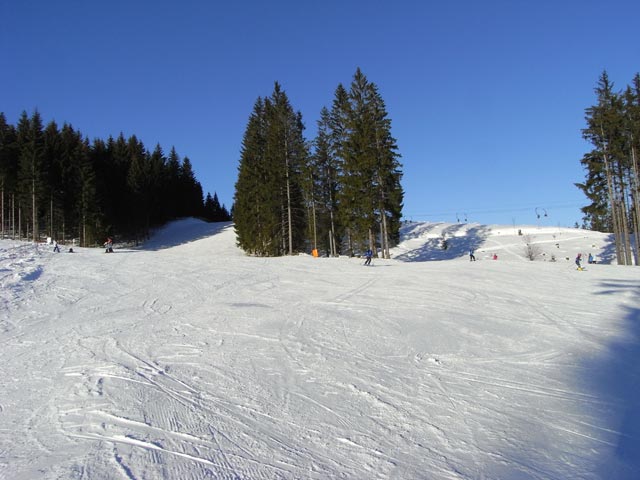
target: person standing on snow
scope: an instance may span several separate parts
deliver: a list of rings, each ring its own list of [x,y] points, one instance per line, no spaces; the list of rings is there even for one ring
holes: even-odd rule
[[[581,253],[578,253],[576,258],[575,260],[575,264],[576,264],[578,269],[580,270],[582,269],[581,264],[581,257],[582,259]]]
[[[474,251],[472,248],[469,252],[470,261],[476,261],[475,254],[474,256]]]
[[[59,245],[58,245],[57,241],[54,240],[54,246],[53,251],[59,253],[60,251]]]
[[[368,249],[365,253],[365,260],[364,265],[367,266],[371,264],[372,256],[373,255],[371,249]]]

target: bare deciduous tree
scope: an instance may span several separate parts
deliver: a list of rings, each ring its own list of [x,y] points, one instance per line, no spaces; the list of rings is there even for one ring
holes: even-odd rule
[[[523,238],[525,245],[524,251],[525,257],[532,261],[534,261],[541,253],[541,249],[539,245],[535,244],[531,235],[524,235]]]

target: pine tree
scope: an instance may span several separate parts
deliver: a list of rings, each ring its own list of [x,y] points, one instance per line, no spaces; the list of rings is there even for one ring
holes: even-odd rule
[[[318,131],[314,144],[315,152],[311,159],[311,166],[313,181],[315,214],[317,218],[316,225],[317,235],[320,239],[320,245],[324,245],[324,249],[332,256],[337,256],[339,252],[338,240],[341,236],[337,220],[337,212],[338,208],[337,197],[339,182],[340,167],[335,145],[333,141],[330,113],[326,107],[321,110],[320,118],[317,123]]]
[[[53,238],[59,238],[57,229],[53,230],[57,225],[57,220],[61,213],[59,202],[61,197],[57,192],[60,181],[60,175],[59,160],[61,156],[61,136],[56,123],[52,120],[44,130],[44,149],[42,173],[46,178],[45,194],[48,200],[48,211],[45,222],[47,234]]]
[[[82,210],[81,206],[82,188],[81,169],[85,168],[83,164],[89,155],[87,141],[83,139],[81,133],[74,130],[72,126],[65,123],[59,133],[52,152],[55,156],[50,163],[51,169],[49,177],[50,189],[52,236],[56,238],[75,237],[82,237]]]
[[[334,98],[329,118],[329,154],[335,171],[334,176],[336,181],[334,202],[336,207],[334,216],[335,226],[335,234],[336,252],[341,253],[345,251],[352,256],[354,252],[352,230],[348,213],[350,206],[350,202],[344,187],[347,176],[345,168],[345,160],[348,155],[350,131],[350,124],[352,116],[351,105],[349,98],[349,94],[342,84],[338,84],[334,94]]]
[[[168,203],[174,200],[166,195],[168,185],[166,160],[161,146],[158,143],[149,158],[149,169],[151,178],[149,195],[152,200],[149,206],[149,215],[151,226],[161,225],[168,216],[169,207]]]
[[[265,157],[266,143],[266,132],[265,101],[259,97],[256,101],[252,113],[249,118],[242,142],[241,154],[234,196],[234,210],[233,215],[238,244],[242,249],[251,254],[258,255],[264,255],[268,254],[272,236],[270,232],[273,221],[270,214],[270,209],[267,203],[269,196],[267,182],[267,169]]]
[[[149,214],[150,196],[150,166],[147,153],[142,142],[138,141],[135,135],[129,137],[128,146],[129,166],[127,178],[127,184],[129,191],[129,205],[130,211],[129,224],[130,230],[135,231],[137,238],[144,238],[148,235],[150,224]]]
[[[380,239],[384,258],[390,258],[390,246],[399,243],[399,232],[403,198],[403,192],[401,184],[402,173],[396,141],[391,134],[391,121],[387,116],[385,104],[375,85],[370,83],[371,112],[375,139],[376,162],[373,182],[376,188],[377,206],[377,219],[380,230]]]
[[[592,151],[583,156],[581,163],[587,172],[587,177],[584,182],[575,184],[585,195],[591,203],[587,206],[581,209],[584,214],[583,221],[583,228],[603,232],[612,231],[612,220],[608,206],[607,181],[603,166],[602,157],[598,152]]]
[[[592,143],[595,149],[583,157],[582,163],[587,170],[587,182],[578,185],[593,203],[582,210],[588,217],[596,213],[602,214],[603,198],[607,199],[608,211],[605,215],[609,218],[614,235],[617,261],[622,265],[633,265],[633,256],[630,239],[630,223],[633,229],[633,173],[634,142],[632,134],[635,130],[633,118],[633,108],[628,109],[628,102],[632,101],[633,95],[629,95],[625,108],[625,97],[613,90],[613,85],[606,72],[602,73],[595,90],[598,104],[586,109],[587,128],[583,129],[583,137]]]
[[[11,228],[15,239],[15,232],[10,221],[12,217],[11,200],[15,198],[17,182],[18,160],[19,156],[18,151],[15,127],[7,123],[5,115],[0,112],[0,220],[1,224],[0,229],[0,238],[4,238],[7,233]]]
[[[167,166],[166,170],[167,180],[167,184],[165,194],[169,201],[167,211],[167,218],[172,219],[178,218],[182,209],[179,199],[180,193],[180,183],[181,161],[174,147],[172,147],[167,160]]]
[[[217,194],[214,192],[213,198],[209,192],[208,192],[205,200],[204,207],[204,216],[207,221],[212,222],[216,222],[229,221],[230,217],[224,206],[220,204]]]
[[[627,141],[627,149],[629,157],[630,169],[629,174],[630,178],[631,200],[631,220],[635,236],[634,249],[634,253],[636,261],[636,265],[640,263],[640,151],[640,74],[636,74],[633,80],[632,86],[628,87],[624,95],[625,103],[625,126]]]
[[[401,214],[403,193],[400,183],[402,174],[395,140],[391,135],[391,123],[387,116],[385,105],[375,85],[367,80],[361,70],[357,69],[352,82],[348,98],[348,106],[337,98],[334,104],[341,105],[336,109],[338,118],[346,118],[346,127],[341,146],[338,150],[342,157],[341,187],[339,191],[339,204],[341,221],[347,227],[349,248],[364,249],[368,247],[375,251],[379,242],[385,257],[389,258],[389,246],[398,242],[399,236],[399,221]]]
[[[309,157],[304,139],[301,113],[294,112],[284,91],[277,82],[271,97],[264,100],[260,98],[256,101],[245,132],[234,201],[234,217],[239,246],[251,254],[274,256],[293,253],[303,249],[306,224],[304,204],[303,173]]]
[[[265,113],[267,124],[266,137],[267,141],[265,153],[274,188],[273,193],[277,195],[273,197],[274,206],[280,210],[280,221],[278,225],[278,230],[281,246],[276,249],[277,254],[291,254],[304,248],[304,238],[306,222],[302,186],[302,171],[308,158],[308,154],[303,136],[303,126],[300,114],[295,113],[286,94],[276,81],[272,95],[265,104]]]
[[[196,179],[190,159],[185,157],[182,163],[179,180],[181,192],[182,204],[182,216],[201,216],[203,213],[203,193],[201,185]]]
[[[76,152],[77,177],[79,186],[76,204],[76,208],[78,215],[80,244],[84,246],[89,246],[95,244],[100,233],[100,225],[96,193],[96,173],[91,160],[89,143],[86,140],[78,144]]]
[[[20,213],[19,218],[29,219],[31,236],[34,242],[39,241],[39,210],[41,206],[43,194],[43,177],[42,168],[44,153],[43,124],[39,112],[35,111],[29,120],[26,111],[22,113],[17,130],[17,141],[20,149],[19,166],[19,187],[18,208]],[[25,226],[29,224],[25,222]]]

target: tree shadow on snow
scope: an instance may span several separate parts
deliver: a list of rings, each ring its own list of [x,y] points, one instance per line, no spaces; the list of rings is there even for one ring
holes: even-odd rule
[[[420,247],[394,257],[397,260],[408,262],[418,262],[450,260],[463,257],[468,257],[470,249],[475,251],[483,245],[490,232],[489,228],[480,225],[469,228],[467,224],[454,224],[443,229],[442,232],[447,243],[447,249],[442,249],[442,235],[432,238],[426,238],[424,244]],[[423,231],[411,231],[406,234],[405,238],[418,238],[426,233]]]
[[[145,242],[139,248],[140,250],[151,251],[163,250],[192,242],[213,236],[221,233],[226,230],[233,227],[233,222],[217,222],[209,223],[195,219],[186,219],[171,223],[161,228],[152,235],[151,239]]]
[[[612,234],[608,236],[604,247],[600,253],[598,260],[598,263],[607,264],[612,264],[616,257],[615,236]]]
[[[598,478],[635,479],[640,478],[640,308],[625,306],[624,333],[610,344],[605,357],[598,357],[590,361],[585,370],[587,378],[582,379],[587,385],[604,403],[602,407],[602,416],[608,415],[606,427],[614,432],[610,438],[615,445],[612,451],[602,455],[598,463]],[[640,281],[613,281],[602,284],[602,290],[598,295],[619,294],[630,296],[635,302],[640,296]]]

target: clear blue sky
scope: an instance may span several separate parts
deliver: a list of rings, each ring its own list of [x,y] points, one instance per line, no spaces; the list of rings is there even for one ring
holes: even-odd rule
[[[460,221],[571,226],[582,218],[579,209],[587,199],[572,185],[585,179],[579,161],[590,146],[581,139],[585,109],[596,101],[593,89],[605,68],[618,89],[625,88],[640,69],[639,2],[635,0],[543,0],[381,1],[377,0],[271,1],[119,0],[104,2],[80,0],[0,0],[0,109],[14,125],[22,111],[39,110],[45,122],[69,123],[90,139],[135,134],[152,150],[158,142],[167,153],[173,145],[182,157],[189,156],[205,192],[217,192],[221,202],[231,207],[243,132],[257,96],[270,96],[275,81],[281,82],[295,109],[302,112],[308,139],[313,139],[321,107],[330,107],[337,84],[349,85],[357,66],[378,86],[386,104],[404,169],[405,219],[432,221]]]

